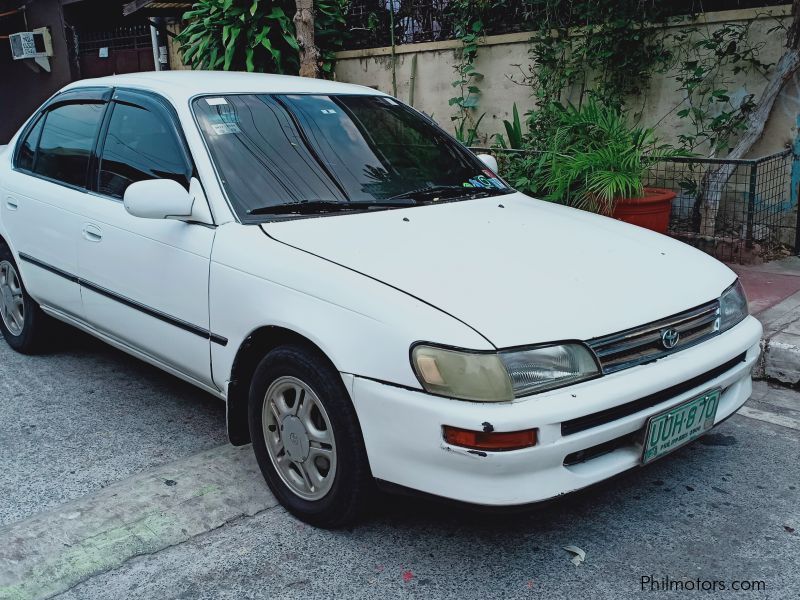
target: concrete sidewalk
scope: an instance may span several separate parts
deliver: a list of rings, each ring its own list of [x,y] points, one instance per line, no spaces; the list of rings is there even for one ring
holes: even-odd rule
[[[800,257],[791,257],[760,265],[747,266],[729,265],[738,274],[747,293],[751,311],[764,325],[764,336],[762,340],[762,358],[754,374],[757,378],[763,378],[784,384],[793,385],[800,383]]]

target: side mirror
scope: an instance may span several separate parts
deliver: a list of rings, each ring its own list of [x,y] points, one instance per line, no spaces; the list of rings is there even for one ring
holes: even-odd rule
[[[497,174],[498,172],[498,164],[496,159],[494,156],[487,154],[478,154],[477,157],[482,163],[494,173]]]
[[[128,186],[124,194],[123,203],[127,212],[136,217],[152,219],[183,219],[190,220],[195,198],[180,184],[173,180],[167,179],[153,179],[136,182]]]

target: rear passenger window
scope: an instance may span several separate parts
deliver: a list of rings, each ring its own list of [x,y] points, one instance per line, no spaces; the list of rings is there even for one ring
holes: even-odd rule
[[[48,112],[45,119],[33,172],[49,178],[77,186],[85,186],[86,176],[90,156],[102,117],[105,105],[97,103],[62,105]]]
[[[15,166],[19,169],[23,169],[29,171],[33,169],[36,150],[41,132],[44,119],[40,117],[36,123],[29,131],[23,142],[20,145]]]
[[[122,198],[127,187],[132,183],[143,180],[162,178],[174,179],[188,189],[189,183],[189,169],[176,136],[164,118],[157,114],[136,106],[118,103],[114,107],[102,153],[99,172],[99,192],[117,198]]]

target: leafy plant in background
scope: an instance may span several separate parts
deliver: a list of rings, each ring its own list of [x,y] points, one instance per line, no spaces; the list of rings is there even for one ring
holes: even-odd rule
[[[751,22],[723,24],[715,28],[702,25],[681,27],[676,34],[667,28],[671,7],[666,3],[644,3],[639,0],[528,0],[529,19],[537,22],[538,28],[531,41],[532,65],[514,78],[515,82],[532,87],[536,108],[528,113],[527,146],[539,149],[549,142],[563,105],[570,100],[580,107],[587,98],[595,98],[605,105],[627,111],[635,120],[641,116],[636,104],[646,102],[645,91],[654,73],[664,73],[675,81],[686,100],[674,111],[689,127],[679,135],[680,146],[690,151],[705,149],[713,156],[725,154],[732,143],[744,129],[756,101],[752,94],[737,98],[733,92],[744,75],[756,72],[767,75],[772,66],[760,60],[759,53],[766,42],[751,40]],[[779,22],[771,31],[783,28]]]
[[[688,123],[689,130],[678,135],[681,145],[687,149],[708,148],[712,156],[726,154],[734,138],[746,128],[747,117],[756,105],[753,93],[735,99],[732,89],[741,85],[741,76],[756,72],[766,77],[773,65],[761,61],[759,55],[766,42],[753,43],[749,35],[752,22],[740,23],[726,23],[713,30],[702,28],[684,28],[669,36],[676,51],[674,66],[676,72],[674,78],[686,98],[676,110],[677,116]]]
[[[479,140],[479,127],[481,122],[485,116],[485,112],[476,118],[478,119],[472,120],[465,117],[465,118],[459,120],[455,127],[455,137],[463,144],[467,146],[474,146]]]
[[[659,30],[650,25],[665,21],[662,3],[621,0],[526,0],[521,11],[506,0],[451,0],[447,10],[453,15],[454,33],[463,43],[462,58],[456,69],[459,76],[453,84],[461,93],[449,100],[457,109],[451,120],[457,123],[475,118],[480,92],[479,77],[472,76],[480,36],[496,28],[507,30],[508,9],[514,10],[521,29],[534,31],[531,41],[530,53],[532,65],[513,80],[519,84],[531,87],[538,110],[528,114],[529,136],[543,142],[549,139],[557,113],[570,99],[580,106],[588,96],[596,98],[609,107],[623,108],[628,99],[641,94],[647,87],[653,73],[664,69],[670,58]]]
[[[195,69],[214,69],[285,73],[296,73],[298,69],[298,47],[294,25],[290,16],[295,10],[294,0],[267,1],[263,0],[199,0],[182,16],[189,23],[176,38],[181,45],[180,50],[184,63]],[[328,73],[332,70],[333,53],[342,45],[346,0],[318,0],[316,4],[315,36],[322,55],[322,71]]]
[[[595,98],[607,106],[622,110],[627,101],[642,94],[654,73],[664,69],[670,58],[655,24],[663,22],[664,16],[659,3],[644,3],[638,0],[529,0],[530,11],[539,17],[529,53],[533,63],[517,82],[532,87],[538,110],[530,118],[531,134],[542,141],[547,139],[564,103],[570,100],[580,107],[587,98]]]
[[[324,75],[332,75],[335,62],[335,53],[342,49],[347,33],[345,16],[349,5],[349,0],[315,0],[315,40],[321,54],[321,69]]]
[[[504,120],[503,122],[506,133],[507,139],[501,134],[495,134],[495,141],[501,148],[508,149],[522,149],[524,142],[524,136],[521,121],[516,103],[514,102],[512,112],[512,121]]]
[[[484,76],[475,69],[474,63],[478,52],[478,43],[483,33],[484,25],[481,18],[482,10],[490,4],[490,0],[454,0],[449,7],[455,15],[455,34],[462,42],[459,60],[455,67],[458,78],[451,83],[458,93],[448,100],[449,105],[456,108],[456,113],[450,118],[454,123],[456,137],[464,144],[473,145],[479,137],[478,127],[486,113],[476,116],[481,91],[477,84]]]
[[[556,120],[553,135],[548,145],[541,152],[531,152],[510,165],[508,178],[517,189],[566,205],[603,214],[613,214],[617,199],[637,197],[642,194],[644,178],[653,164],[663,159],[678,156],[687,156],[686,152],[658,142],[652,129],[628,125],[625,116],[619,108],[606,106],[591,97],[582,106],[568,105],[553,112]]]

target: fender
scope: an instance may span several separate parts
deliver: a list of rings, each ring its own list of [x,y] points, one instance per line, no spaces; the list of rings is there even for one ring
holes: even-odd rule
[[[232,443],[246,443],[247,436],[242,434],[242,414],[249,378],[257,363],[273,346],[288,342],[311,344],[343,375],[355,375],[414,389],[422,389],[410,364],[409,353],[412,344],[423,339],[479,350],[495,350],[485,338],[465,324],[429,305],[381,282],[269,238],[257,226],[228,223],[217,228],[210,269],[209,296],[210,323],[213,330],[230,341],[227,345],[211,344],[212,377],[217,386],[227,390],[229,431]]]

